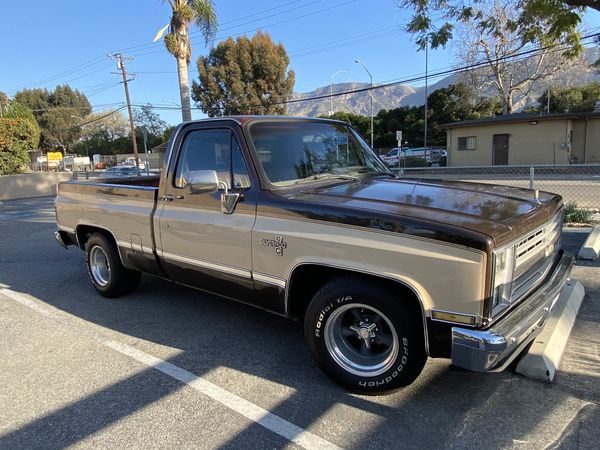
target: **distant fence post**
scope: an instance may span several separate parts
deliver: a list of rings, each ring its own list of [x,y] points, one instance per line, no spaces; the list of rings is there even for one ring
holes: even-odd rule
[[[530,166],[529,183],[529,187],[530,189],[534,189],[535,179],[535,170],[533,164]]]

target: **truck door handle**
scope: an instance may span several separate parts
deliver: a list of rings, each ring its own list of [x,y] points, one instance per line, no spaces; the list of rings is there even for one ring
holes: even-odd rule
[[[166,201],[172,201],[176,199],[183,199],[184,197],[183,195],[179,195],[167,194],[163,196],[162,195],[161,200]]]

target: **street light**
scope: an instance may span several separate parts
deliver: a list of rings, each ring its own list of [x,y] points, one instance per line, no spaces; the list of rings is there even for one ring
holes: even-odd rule
[[[374,146],[373,121],[373,78],[371,74],[367,68],[361,61],[355,59],[355,63],[357,63],[361,65],[365,70],[368,74],[370,78],[370,82],[371,88],[369,92],[370,92],[370,112],[371,124],[370,122],[371,128],[371,148],[373,149]]]
[[[337,75],[343,73],[347,73],[347,71],[345,70],[339,70],[330,76],[330,106],[329,115],[330,117],[333,113],[333,95],[332,86],[333,78]]]

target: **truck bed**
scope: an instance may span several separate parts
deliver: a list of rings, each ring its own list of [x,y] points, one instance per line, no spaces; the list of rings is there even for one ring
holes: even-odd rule
[[[117,244],[121,249],[126,248],[134,252],[152,251],[154,247],[153,232],[153,217],[157,200],[160,177],[133,177],[125,178],[106,179],[99,182],[84,182],[74,181],[64,182],[59,185],[58,192],[55,203],[58,224],[60,229],[70,233],[74,233],[88,226],[92,226],[104,229],[113,236]]]

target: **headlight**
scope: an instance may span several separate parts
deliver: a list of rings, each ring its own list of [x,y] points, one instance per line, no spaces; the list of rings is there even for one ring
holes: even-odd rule
[[[499,305],[503,304],[506,305],[510,303],[512,292],[512,285],[515,260],[515,253],[514,246],[510,246],[493,252],[494,258],[494,267],[493,290],[492,309]]]

